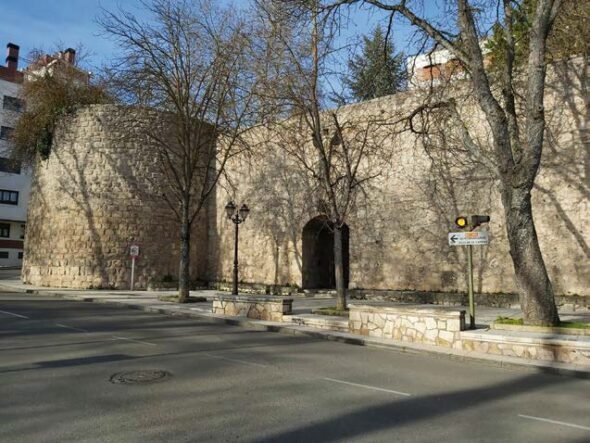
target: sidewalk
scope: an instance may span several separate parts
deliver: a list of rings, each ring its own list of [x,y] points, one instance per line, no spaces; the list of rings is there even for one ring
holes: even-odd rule
[[[195,303],[180,304],[158,300],[159,296],[172,295],[177,291],[165,291],[85,290],[37,287],[23,284],[15,271],[10,274],[3,270],[0,274],[0,291],[17,292],[59,297],[64,299],[100,303],[111,303],[134,309],[174,316],[180,316],[197,318],[255,329],[294,335],[303,335],[319,339],[412,353],[426,353],[437,357],[479,362],[490,365],[508,368],[528,368],[534,370],[586,378],[590,378],[590,367],[556,362],[547,362],[495,355],[479,352],[445,348],[415,343],[402,342],[316,328],[291,323],[256,320],[242,317],[228,317],[211,314],[211,301]],[[479,333],[487,333],[488,324],[500,316],[518,316],[520,311],[513,309],[502,309],[486,307],[478,307],[476,313]],[[330,299],[311,299],[306,297],[293,296],[293,310],[295,315],[310,313],[313,308],[333,305],[334,301]],[[562,319],[590,320],[590,313],[581,313],[561,313]],[[191,291],[191,296],[213,297],[217,292],[213,290]],[[522,333],[513,333],[509,331],[501,331],[504,335],[522,337]],[[526,338],[534,340],[538,334],[529,333]]]

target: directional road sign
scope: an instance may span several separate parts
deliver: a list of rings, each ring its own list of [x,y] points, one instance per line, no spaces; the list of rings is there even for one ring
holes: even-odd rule
[[[489,244],[489,237],[487,231],[472,231],[470,232],[452,232],[448,234],[448,239],[449,245],[454,246],[477,245],[485,245]]]

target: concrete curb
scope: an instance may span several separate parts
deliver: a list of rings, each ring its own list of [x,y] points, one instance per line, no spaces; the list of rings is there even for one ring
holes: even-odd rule
[[[145,305],[106,298],[99,298],[91,295],[87,296],[60,291],[16,288],[0,284],[0,291],[59,297],[68,300],[106,304],[176,317],[195,318],[211,322],[237,326],[254,330],[279,333],[287,335],[303,336],[317,339],[417,355],[426,355],[458,361],[470,362],[508,369],[525,370],[584,379],[590,379],[590,369],[583,367],[575,367],[561,363],[546,363],[535,361],[528,361],[512,357],[506,357],[500,358],[481,353],[438,348],[431,346],[390,341],[354,335],[347,333],[316,329],[309,327],[257,320],[240,317],[231,318],[195,311],[180,310],[161,307],[150,304]],[[171,302],[160,302],[166,304]]]

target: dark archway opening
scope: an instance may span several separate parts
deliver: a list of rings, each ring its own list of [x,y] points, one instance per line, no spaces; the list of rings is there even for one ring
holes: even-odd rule
[[[303,244],[302,253],[302,265],[303,269],[302,282],[303,289],[335,289],[334,242],[333,223],[323,216],[319,216],[310,220],[303,229],[302,240]],[[349,228],[345,223],[342,228],[343,254],[343,262],[345,287],[348,287],[349,277]]]

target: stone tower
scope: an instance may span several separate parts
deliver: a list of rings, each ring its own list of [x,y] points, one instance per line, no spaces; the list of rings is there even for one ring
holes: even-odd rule
[[[161,197],[161,170],[151,142],[145,135],[143,123],[157,124],[161,119],[146,111],[113,105],[93,105],[79,110],[65,120],[56,133],[51,154],[48,160],[39,163],[33,183],[26,238],[22,277],[24,282],[41,286],[83,288],[129,288],[130,278],[129,246],[137,243],[140,247],[140,256],[136,264],[136,288],[144,288],[152,281],[157,281],[168,275],[176,277],[179,263],[179,226],[173,212]],[[192,234],[191,279],[202,279],[206,270],[206,220],[195,220]]]

